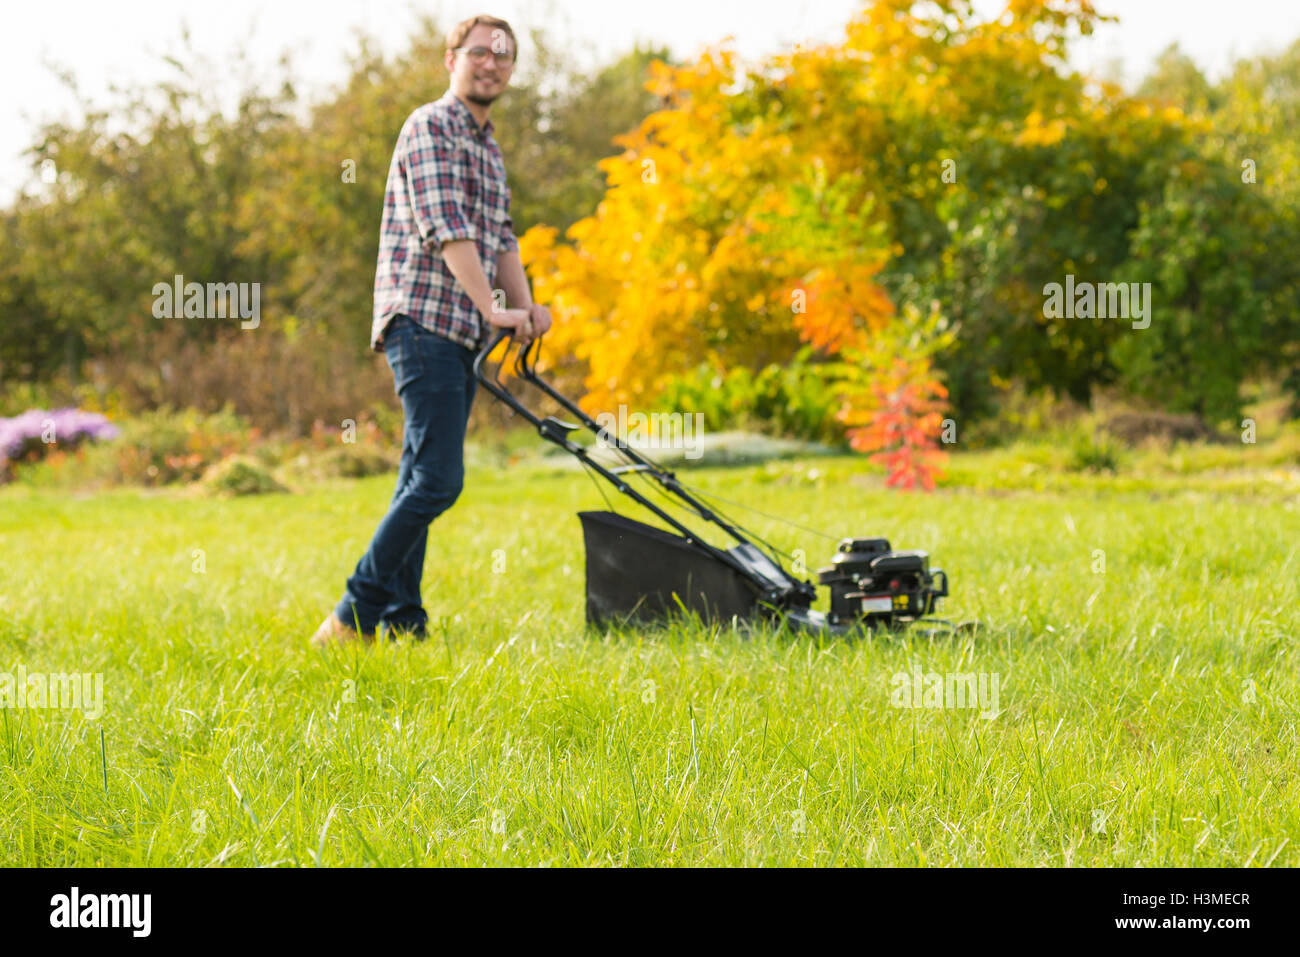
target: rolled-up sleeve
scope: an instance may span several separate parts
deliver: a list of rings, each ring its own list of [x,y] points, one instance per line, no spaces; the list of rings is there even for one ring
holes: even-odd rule
[[[464,211],[463,200],[465,194],[463,177],[450,134],[418,121],[408,127],[403,144],[403,158],[409,202],[413,217],[425,245],[440,247],[455,240],[477,240],[477,230]]]
[[[500,252],[519,252],[519,246],[514,231],[512,217],[507,213],[502,226]]]

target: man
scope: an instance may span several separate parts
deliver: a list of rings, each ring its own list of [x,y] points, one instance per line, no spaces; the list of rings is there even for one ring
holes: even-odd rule
[[[463,440],[476,385],[471,364],[495,326],[507,328],[525,344],[551,327],[549,310],[533,303],[513,231],[504,166],[488,114],[513,72],[517,54],[515,34],[506,21],[481,14],[459,24],[448,35],[444,62],[451,79],[446,95],[415,110],[403,125],[389,168],[377,266],[371,346],[386,355],[405,414],[403,444],[397,487],[389,509],[347,583],[345,594],[311,639],[316,646],[374,640],[377,627],[422,637],[428,622],[420,592],[429,523],[454,503],[463,487]],[[494,284],[505,295],[506,309],[494,299]]]

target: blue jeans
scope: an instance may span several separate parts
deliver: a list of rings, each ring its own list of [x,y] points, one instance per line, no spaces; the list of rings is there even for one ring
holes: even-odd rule
[[[468,417],[477,384],[473,374],[474,352],[399,315],[393,319],[384,334],[384,349],[404,411],[403,445],[395,495],[367,550],[347,582],[346,592],[334,611],[341,621],[364,632],[373,632],[381,621],[390,632],[398,628],[423,637],[428,619],[420,594],[429,523],[454,503],[462,490],[464,477],[463,451]]]

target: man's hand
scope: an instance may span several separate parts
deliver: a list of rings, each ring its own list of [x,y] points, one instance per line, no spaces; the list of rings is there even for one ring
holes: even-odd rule
[[[487,315],[488,321],[495,326],[512,330],[515,339],[522,345],[527,345],[539,334],[536,330],[531,314],[531,310],[523,309],[491,310]]]
[[[527,345],[550,329],[552,322],[550,311],[546,306],[535,304],[526,309],[515,309],[493,310],[488,315],[489,322],[498,327],[511,329],[516,340],[522,345]]]
[[[535,335],[539,337],[546,333],[551,327],[552,321],[550,310],[546,307],[542,305],[534,303],[529,310]]]

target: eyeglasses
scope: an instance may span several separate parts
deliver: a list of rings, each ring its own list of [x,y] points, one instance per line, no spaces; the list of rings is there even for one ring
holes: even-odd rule
[[[514,54],[509,51],[496,51],[484,46],[476,46],[468,48],[457,48],[452,52],[461,53],[466,53],[471,61],[478,64],[485,63],[489,56],[493,57],[497,66],[507,66],[512,64],[514,60]]]

